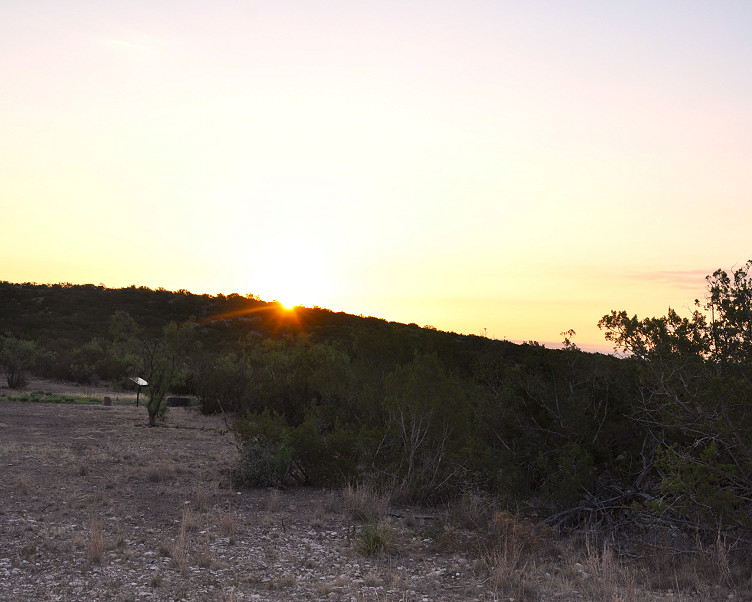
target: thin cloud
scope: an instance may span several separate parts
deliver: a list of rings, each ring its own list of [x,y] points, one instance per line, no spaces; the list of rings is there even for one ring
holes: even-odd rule
[[[706,275],[712,274],[713,270],[656,270],[654,271],[649,271],[629,272],[625,274],[628,279],[649,282],[658,283],[681,289],[696,290],[704,288]]]

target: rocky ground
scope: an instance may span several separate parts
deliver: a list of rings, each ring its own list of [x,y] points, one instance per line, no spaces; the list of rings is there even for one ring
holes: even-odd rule
[[[721,588],[686,593],[652,590],[636,580],[613,580],[603,556],[573,553],[551,562],[525,562],[524,570],[496,570],[475,546],[443,546],[435,534],[441,511],[385,506],[379,520],[388,535],[385,549],[369,555],[363,535],[365,524],[353,512],[348,492],[296,488],[285,491],[233,489],[228,475],[236,453],[234,440],[221,417],[206,417],[190,409],[172,408],[163,427],[148,429],[145,409],[132,406],[132,399],[115,398],[115,405],[65,405],[0,401],[0,599],[7,600],[490,600],[679,600],[726,599],[737,594]],[[499,566],[519,560],[496,557]],[[454,531],[455,539],[464,537],[461,530]]]
[[[68,405],[4,402],[0,404],[0,526],[0,598],[19,600],[247,600],[333,599],[346,600],[490,599],[482,577],[474,576],[470,559],[421,550],[421,537],[409,542],[420,553],[413,558],[400,554],[365,555],[358,537],[359,524],[343,513],[343,493],[314,490],[232,490],[227,473],[236,447],[221,418],[208,418],[182,408],[171,410],[165,427],[147,428],[145,411],[132,406]],[[399,518],[392,518],[395,533],[400,530]],[[410,517],[413,528],[421,519]]]

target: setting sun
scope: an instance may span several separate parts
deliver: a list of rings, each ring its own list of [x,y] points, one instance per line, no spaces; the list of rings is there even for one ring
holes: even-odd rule
[[[260,265],[255,265],[250,271],[249,277],[253,285],[253,293],[257,294],[263,299],[277,301],[286,309],[290,310],[298,306],[307,306],[322,305],[324,295],[328,293],[324,264],[317,249],[313,248],[312,244],[297,240],[275,241],[268,254],[269,258]]]

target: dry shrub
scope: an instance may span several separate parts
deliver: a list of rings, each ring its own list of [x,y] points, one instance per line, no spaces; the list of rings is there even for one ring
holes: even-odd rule
[[[90,533],[89,558],[90,562],[99,564],[102,560],[104,551],[103,523],[101,519],[92,517],[90,521]]]
[[[470,491],[462,496],[457,503],[453,505],[450,515],[452,522],[464,528],[479,531],[486,531],[490,523],[494,520],[496,511],[496,506],[493,499],[490,496]]]
[[[388,514],[389,507],[389,500],[388,496],[380,494],[374,488],[364,485],[355,486],[349,485],[343,490],[343,505],[346,512],[352,519],[364,521],[377,522]]]

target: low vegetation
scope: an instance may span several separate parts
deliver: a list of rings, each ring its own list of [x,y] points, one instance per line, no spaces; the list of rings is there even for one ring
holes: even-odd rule
[[[62,394],[40,391],[23,392],[25,391],[16,391],[10,392],[0,391],[0,401],[15,401],[20,402],[66,404],[101,404],[101,399],[97,397]]]

